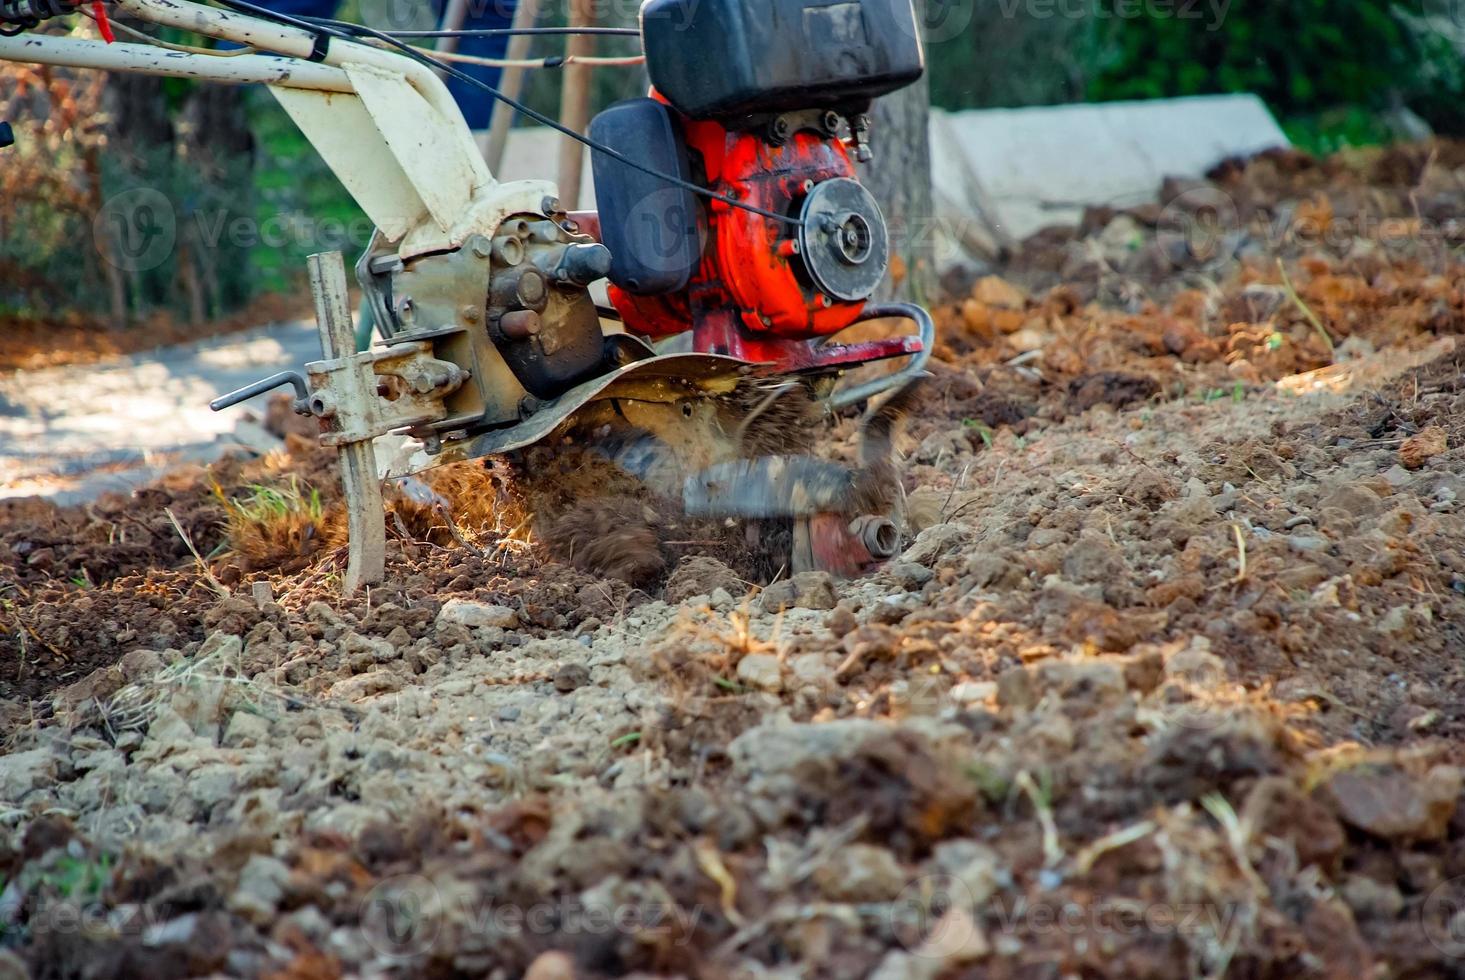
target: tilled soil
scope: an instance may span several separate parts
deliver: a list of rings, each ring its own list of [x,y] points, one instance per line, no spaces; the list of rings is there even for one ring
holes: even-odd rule
[[[1276,265],[1240,261],[1224,281],[1129,310],[1087,301],[1063,284],[1032,294],[994,277],[940,310],[942,349],[908,427],[903,479],[912,540],[900,558],[858,582],[810,574],[756,584],[670,532],[653,542],[668,572],[638,588],[554,561],[529,536],[498,471],[456,470],[431,478],[447,510],[394,500],[387,583],[351,600],[339,599],[340,522],[330,496],[269,535],[244,536],[231,504],[289,475],[328,491],[329,460],[292,436],[291,453],[184,475],[152,492],[86,509],[9,511],[0,530],[5,749],[0,770],[0,977],[618,976],[1443,976],[1465,971],[1465,515],[1465,353],[1455,345],[1465,311],[1465,272],[1448,253],[1381,258],[1365,268],[1324,248]],[[845,417],[825,434],[847,453],[857,424]]]

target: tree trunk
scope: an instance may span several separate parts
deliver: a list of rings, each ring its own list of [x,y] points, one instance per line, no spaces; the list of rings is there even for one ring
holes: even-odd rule
[[[891,273],[878,298],[928,303],[936,294],[934,217],[929,136],[929,86],[925,76],[915,84],[877,100],[871,113],[873,161],[862,168],[861,178],[875,196],[889,225],[891,244]]]

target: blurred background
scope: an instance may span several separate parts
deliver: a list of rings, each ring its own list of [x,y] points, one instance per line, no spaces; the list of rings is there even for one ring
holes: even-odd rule
[[[258,323],[302,290],[304,256],[324,248],[361,249],[370,230],[360,212],[267,93],[137,77],[118,77],[0,65],[0,117],[14,122],[19,142],[0,158],[0,320],[16,339],[33,329],[81,331],[102,347],[130,348],[129,331],[164,340],[237,321]],[[1294,147],[1314,154],[1461,133],[1465,8],[1454,0],[944,0],[920,0],[927,33],[929,87],[898,94],[882,109],[890,144],[907,148],[901,129],[924,136],[926,104],[949,112],[1248,92],[1261,98]],[[898,225],[902,211],[929,211],[929,164],[921,146],[893,153],[883,194]],[[177,247],[156,263],[128,261],[128,222],[152,214],[138,196],[155,192],[168,199],[154,217],[176,222]],[[434,27],[430,5],[392,0],[345,0],[339,16],[393,29]],[[644,67],[596,70],[592,84],[592,109],[645,91]],[[525,100],[543,113],[558,112],[562,71],[529,71]],[[613,27],[635,24],[635,3],[598,3],[596,22]],[[597,54],[634,54],[634,38],[597,38]],[[565,2],[542,4],[540,26],[565,24]],[[536,55],[563,50],[562,38],[535,39]],[[164,33],[166,41],[204,43]]]

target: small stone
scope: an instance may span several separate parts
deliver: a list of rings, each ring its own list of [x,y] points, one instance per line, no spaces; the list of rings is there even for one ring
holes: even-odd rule
[[[290,875],[290,870],[284,863],[271,856],[257,854],[250,857],[240,874],[238,885],[228,904],[229,909],[257,925],[262,925],[271,921],[274,917]]]
[[[970,527],[951,523],[935,524],[919,533],[909,549],[900,556],[900,561],[904,563],[915,563],[929,566],[945,555],[957,550],[972,539],[973,532]]]
[[[163,660],[156,651],[140,648],[128,652],[121,659],[118,664],[125,679],[131,683],[139,682],[150,678],[164,667]]]
[[[162,756],[175,748],[194,741],[196,735],[194,730],[171,705],[165,704],[156,709],[148,729],[144,744],[148,753],[154,756]]]
[[[1430,459],[1445,452],[1448,447],[1448,438],[1445,430],[1438,426],[1430,426],[1403,442],[1399,451],[1400,463],[1406,470],[1418,470]]]
[[[737,668],[737,675],[740,681],[751,687],[772,693],[778,693],[782,688],[782,666],[777,657],[771,654],[753,653],[741,658]]]
[[[838,851],[831,859],[816,870],[812,879],[826,898],[832,901],[868,903],[890,901],[899,896],[907,882],[907,876],[898,861],[888,849],[868,844],[851,844]]]
[[[444,604],[436,619],[437,626],[456,624],[472,629],[487,627],[497,627],[511,630],[519,625],[519,617],[516,611],[506,606],[479,602],[454,597]]]
[[[336,611],[322,600],[314,600],[306,608],[305,613],[308,620],[324,627],[341,627],[345,625],[344,621]]]
[[[1337,509],[1356,517],[1372,514],[1380,508],[1381,500],[1377,493],[1362,485],[1347,484],[1337,488],[1322,498],[1318,506],[1319,510]]]
[[[716,589],[721,589],[730,595],[742,595],[747,590],[740,577],[724,563],[709,556],[690,556],[680,562],[669,577],[663,592],[663,599],[669,604],[679,604],[697,596],[710,596]]]
[[[711,607],[718,610],[725,610],[729,608],[734,604],[735,600],[732,594],[726,589],[722,587],[716,587],[710,594],[709,598]]]
[[[1290,549],[1299,554],[1306,554],[1319,552],[1328,549],[1329,541],[1325,538],[1318,535],[1292,534],[1285,538]]]
[[[45,747],[0,757],[0,799],[15,804],[33,790],[49,785],[56,780],[58,773],[58,759],[50,748]]]
[[[859,627],[859,621],[848,605],[840,604],[825,618],[825,625],[838,640]]]
[[[1005,708],[1030,709],[1037,703],[1038,693],[1032,677],[1025,667],[1013,667],[999,674],[997,685],[998,703]]]
[[[251,594],[258,608],[262,609],[274,599],[273,592],[270,582],[266,580],[251,582]]]
[[[1462,771],[1452,766],[1436,766],[1420,779],[1392,765],[1361,765],[1337,774],[1325,786],[1341,819],[1355,828],[1385,839],[1434,840],[1443,837],[1454,814],[1462,786]]]
[[[238,665],[244,642],[240,636],[221,632],[213,632],[205,639],[194,656],[195,662],[209,661],[232,665]]]
[[[788,579],[775,582],[765,588],[759,598],[760,607],[764,613],[775,614],[790,608],[803,608],[819,610],[836,609],[837,596],[832,576],[825,572],[813,571],[799,573]]]
[[[1402,605],[1390,608],[1378,622],[1377,629],[1382,633],[1404,639],[1409,639],[1414,632],[1410,615],[1413,607]]]
[[[973,584],[980,589],[1020,581],[1020,571],[1010,562],[999,555],[988,553],[973,555],[966,564],[966,573],[974,578]]]
[[[1381,473],[1384,481],[1394,490],[1398,490],[1408,485],[1414,479],[1414,475],[1398,463]]]
[[[913,592],[917,591],[934,577],[934,572],[930,569],[923,565],[911,562],[896,562],[886,566],[885,573],[893,579],[908,592]]]
[[[1062,567],[1064,577],[1074,582],[1106,584],[1121,580],[1128,574],[1122,551],[1114,541],[1101,532],[1085,531],[1064,557]]]
[[[328,692],[329,697],[347,701],[354,701],[379,694],[396,692],[401,689],[403,682],[401,677],[389,670],[382,669],[360,674],[335,683],[331,687]]]
[[[238,709],[231,717],[225,729],[221,743],[226,747],[241,748],[252,747],[268,740],[270,729],[268,720],[256,714]]]
[[[984,931],[971,912],[959,905],[948,908],[935,924],[927,937],[915,952],[915,958],[921,963],[938,963],[944,966],[958,966],[987,956],[991,948]]]
[[[205,676],[196,676],[178,689],[171,699],[171,705],[176,714],[186,722],[195,734],[211,741],[217,741],[225,711],[224,702],[229,690],[224,680]]]
[[[959,704],[968,705],[984,703],[996,697],[998,686],[995,682],[964,682],[953,686],[950,693],[953,700]]]
[[[523,980],[575,980],[575,970],[574,959],[568,954],[554,949],[540,954],[529,966],[523,976]]]
[[[789,666],[793,676],[802,683],[819,685],[833,680],[834,670],[825,654],[812,652],[795,655],[790,658]]]
[[[1021,310],[1026,307],[1027,298],[1021,289],[999,276],[989,275],[978,280],[972,290],[972,298],[985,305],[1002,309]]]
[[[1034,678],[1037,690],[1043,693],[1053,692],[1065,700],[1087,698],[1099,703],[1120,699],[1128,690],[1122,666],[1114,661],[1082,658],[1046,660],[1025,668]]]
[[[1174,653],[1164,663],[1164,674],[1168,679],[1178,680],[1199,688],[1212,689],[1227,680],[1227,672],[1225,662],[1211,652],[1211,643],[1208,637],[1196,636],[1188,646]]]
[[[950,885],[955,893],[948,897],[954,903],[960,903],[970,911],[977,912],[984,908],[991,897],[1005,882],[1010,883],[1011,875],[996,852],[986,845],[973,840],[960,839],[944,842],[936,847],[933,856],[937,868],[950,878]]]
[[[575,663],[563,664],[557,671],[553,680],[556,690],[562,693],[566,693],[576,690],[589,682],[590,676],[588,668],[581,664]]]
[[[1395,885],[1381,882],[1362,874],[1356,874],[1349,877],[1343,884],[1340,890],[1342,897],[1358,918],[1391,921],[1397,918],[1404,906],[1404,899],[1400,891]]]

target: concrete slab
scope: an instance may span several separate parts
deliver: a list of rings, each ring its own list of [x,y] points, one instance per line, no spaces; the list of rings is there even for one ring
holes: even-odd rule
[[[1077,223],[1086,205],[1131,206],[1153,200],[1161,182],[1168,176],[1199,177],[1223,159],[1291,144],[1261,99],[1248,94],[1146,101],[933,113],[931,126],[933,173],[939,212],[955,213],[959,220],[980,221],[983,208],[988,219],[984,234],[997,239],[1019,240],[1048,225]]]

